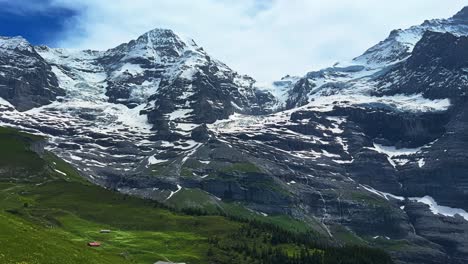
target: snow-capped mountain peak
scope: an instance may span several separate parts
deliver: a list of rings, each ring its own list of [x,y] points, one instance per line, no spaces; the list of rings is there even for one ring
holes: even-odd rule
[[[354,59],[354,62],[367,64],[376,67],[388,66],[390,64],[400,61],[408,56],[416,44],[422,37],[425,31],[444,32],[448,32],[459,36],[468,34],[468,6],[461,10],[461,11],[451,18],[445,19],[438,19],[426,20],[420,25],[411,27],[405,30],[400,29],[392,31],[387,39],[370,48],[362,55]]]
[[[109,57],[123,56],[122,60],[137,60],[142,57],[148,59],[161,63],[171,63],[183,56],[185,52],[189,51],[194,52],[198,52],[202,50],[192,39],[184,38],[178,35],[170,29],[154,29],[143,34],[136,39],[120,45],[115,48],[108,50],[105,55]]]
[[[451,18],[426,20],[422,24],[405,29],[401,29],[393,30],[386,39],[378,43],[367,50],[361,55],[348,62],[337,63],[332,67],[307,73],[303,78],[298,78],[293,82],[288,83],[286,87],[281,87],[282,93],[278,100],[284,102],[283,105],[288,109],[307,104],[317,96],[332,95],[344,92],[348,90],[354,92],[359,91],[370,94],[375,87],[374,78],[387,69],[405,61],[410,57],[416,45],[427,31],[449,33],[455,36],[464,36],[468,35],[468,20],[466,19],[468,11],[468,7],[466,7]],[[287,94],[287,100],[283,99],[285,94]]]
[[[183,37],[177,34],[173,31],[169,29],[162,29],[158,28],[147,32],[140,36],[136,41],[146,41],[150,47],[156,50],[159,49],[169,48],[177,50],[180,53],[187,49],[197,49],[199,48],[193,39]]]
[[[20,36],[12,37],[1,37],[0,35],[0,49],[5,50],[14,50],[12,49],[25,50],[32,51],[32,47],[27,40]]]

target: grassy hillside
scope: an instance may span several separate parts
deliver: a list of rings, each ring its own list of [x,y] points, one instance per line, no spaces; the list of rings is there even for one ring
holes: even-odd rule
[[[295,232],[273,224],[268,224],[255,221],[237,221],[221,216],[195,215],[177,213],[155,202],[127,196],[95,186],[82,179],[72,167],[50,153],[32,151],[31,149],[39,150],[42,138],[18,132],[12,129],[0,128],[0,263],[45,263],[49,264],[80,263],[153,263],[159,260],[192,263],[392,263],[387,255],[380,251],[363,248],[331,248],[322,243],[319,236],[306,230]],[[103,242],[100,248],[87,248],[87,243],[92,241]],[[109,229],[113,231],[108,234],[100,234],[100,229]]]

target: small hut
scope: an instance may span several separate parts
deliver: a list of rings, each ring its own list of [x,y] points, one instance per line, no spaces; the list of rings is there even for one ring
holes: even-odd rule
[[[101,243],[97,242],[89,242],[88,245],[90,247],[100,247],[101,245]]]

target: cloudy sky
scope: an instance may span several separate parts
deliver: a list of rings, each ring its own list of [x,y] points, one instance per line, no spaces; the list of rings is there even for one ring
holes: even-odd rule
[[[372,45],[385,38],[392,29],[408,27],[422,22],[426,19],[450,17],[467,4],[468,0],[394,0],[390,1],[378,0],[80,0],[0,0],[0,35],[22,35],[35,44],[47,44],[53,46],[86,49],[107,49],[136,37],[153,28],[169,28],[185,36],[193,38],[213,56],[225,62],[235,70],[252,76],[262,82],[278,79],[287,74],[301,75],[310,70],[328,66],[338,61],[347,60],[360,54]]]

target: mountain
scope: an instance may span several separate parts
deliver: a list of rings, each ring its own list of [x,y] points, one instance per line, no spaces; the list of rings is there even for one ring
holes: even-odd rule
[[[0,227],[1,263],[16,263],[79,264],[84,262],[94,264],[159,263],[166,260],[195,263],[245,264],[276,263],[307,263],[316,262],[332,264],[352,258],[351,264],[359,264],[363,261],[369,261],[392,264],[390,257],[380,250],[361,247],[338,247],[318,237],[303,224],[298,223],[280,226],[271,224],[267,219],[253,216],[249,219],[234,219],[219,215],[207,215],[198,210],[175,210],[157,202],[131,197],[95,186],[83,179],[72,166],[44,149],[44,138],[10,129],[0,128],[0,179]],[[99,241],[100,247],[94,248],[87,245],[90,241]]]
[[[183,123],[211,123],[217,120],[226,118],[235,112],[249,114],[261,114],[268,113],[266,104],[275,99],[267,94],[255,89],[253,85],[255,81],[250,76],[242,76],[233,71],[226,65],[212,58],[192,40],[183,40],[172,31],[156,29],[141,36],[136,40],[119,46],[106,52],[99,60],[104,67],[108,75],[107,84],[107,94],[110,102],[125,104],[130,107],[135,106],[143,102],[149,104],[145,109],[151,123],[158,125],[167,126],[168,121],[179,121]]]
[[[23,61],[37,61],[40,77],[48,86],[32,86],[24,79],[20,86],[29,88],[15,97],[3,95],[5,88],[0,90],[0,124],[49,137],[46,149],[75,166],[82,176],[94,183],[122,193],[159,201],[178,208],[188,208],[241,215],[246,211],[266,219],[293,218],[305,224],[321,236],[339,244],[364,245],[386,250],[397,263],[465,263],[468,258],[468,222],[467,139],[468,8],[464,9],[451,18],[431,20],[407,29],[392,31],[388,37],[351,61],[298,77],[287,76],[266,88],[258,88],[252,78],[238,74],[210,56],[192,40],[187,40],[168,30],[158,29],[148,32],[136,39],[106,51],[78,51],[31,46],[21,39],[21,47],[15,48],[19,38],[3,38],[2,61],[8,61],[7,67],[0,67],[0,76],[11,76],[5,71],[14,68],[18,76],[29,69]],[[33,93],[43,95],[47,99],[39,102],[31,99]],[[22,47],[27,47],[28,53],[21,52]]]
[[[361,55],[355,58],[351,62],[338,63],[331,67],[318,71],[310,72],[302,78],[295,78],[287,84],[286,94],[283,98],[283,104],[288,109],[300,106],[306,104],[313,96],[318,88],[323,91],[322,85],[326,84],[325,88],[328,86],[338,86],[344,83],[357,82],[365,77],[368,77],[402,61],[405,61],[412,54],[413,50],[416,45],[427,31],[449,33],[455,36],[464,36],[468,35],[468,24],[466,16],[467,8],[465,8],[454,16],[448,19],[441,19],[427,20],[420,25],[404,29],[393,30],[387,38],[370,48]]]

